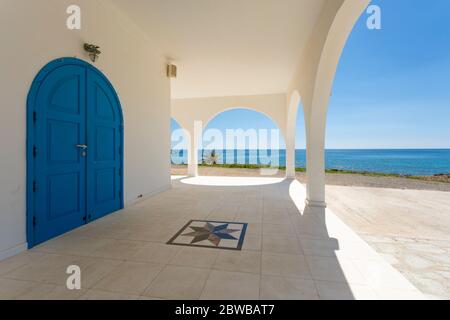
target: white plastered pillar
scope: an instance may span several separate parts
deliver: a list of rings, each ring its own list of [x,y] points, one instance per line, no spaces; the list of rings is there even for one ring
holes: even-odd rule
[[[186,130],[188,138],[188,177],[197,177],[198,175],[199,152],[201,145],[201,141],[203,129],[203,123],[200,121],[191,121],[187,127],[186,125]]]
[[[286,141],[286,177],[289,179],[295,179],[296,175],[295,164],[295,134],[293,137],[288,130]]]
[[[325,139],[326,117],[326,111],[319,114],[310,114],[306,115],[306,126],[307,162],[306,166],[307,184],[307,190],[306,205],[307,211],[321,211],[326,208],[325,191]]]
[[[361,14],[365,10],[370,0],[342,0],[327,2],[324,8],[320,19],[323,23],[318,24],[311,38],[308,48],[304,53],[301,65],[305,69],[299,69],[293,88],[298,88],[302,93],[302,102],[304,107],[307,145],[307,195],[305,212],[324,213],[326,208],[325,193],[325,137],[327,114],[330,95],[334,78],[341,54],[350,33]]]
[[[294,91],[288,98],[287,105],[286,134],[285,138],[286,146],[286,178],[291,179],[296,179],[296,160],[295,153],[296,137],[297,115],[300,102],[300,96],[298,92]]]

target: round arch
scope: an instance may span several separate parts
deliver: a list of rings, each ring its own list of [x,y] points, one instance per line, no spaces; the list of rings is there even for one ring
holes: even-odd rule
[[[269,162],[267,159],[271,159],[270,163],[275,167],[283,166],[285,162],[285,156],[283,152],[286,141],[285,135],[275,120],[266,113],[249,107],[230,107],[216,113],[208,119],[204,126],[202,138],[202,157],[206,154],[208,150],[220,150],[222,161],[225,161],[225,157],[232,157],[233,163],[244,164],[265,164]],[[276,143],[272,140],[272,136],[263,138],[258,134],[261,132],[248,132],[252,129],[245,126],[247,129],[231,126],[230,129],[240,129],[244,130],[244,136],[240,137],[236,136],[232,137],[233,143],[236,139],[245,145],[240,145],[231,147],[227,144],[230,138],[224,136],[224,132],[218,129],[212,132],[209,130],[214,130],[217,128],[209,128],[214,120],[220,120],[220,116],[233,112],[248,112],[257,116],[261,119],[267,121],[268,129],[275,129],[279,131]],[[213,139],[216,145],[209,148],[205,144],[205,135]],[[267,141],[267,147],[261,147],[261,141]],[[265,150],[271,150],[267,153],[261,153]],[[226,163],[232,164],[230,161]],[[257,130],[260,128],[254,128]]]
[[[283,138],[285,137],[284,126],[283,126],[276,120],[275,120],[273,116],[268,114],[269,113],[258,108],[246,106],[236,106],[234,107],[226,107],[221,110],[217,111],[211,115],[207,117],[207,118],[203,125],[203,127],[205,130],[210,123],[210,122],[222,114],[228,112],[236,110],[246,110],[261,114],[263,115],[276,125],[281,132],[282,132]]]

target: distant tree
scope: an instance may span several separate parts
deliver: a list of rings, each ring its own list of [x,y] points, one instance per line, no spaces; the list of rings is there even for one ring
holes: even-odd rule
[[[204,157],[203,162],[207,164],[208,165],[214,165],[218,164],[219,159],[219,155],[216,152],[216,150],[212,150],[210,154]]]

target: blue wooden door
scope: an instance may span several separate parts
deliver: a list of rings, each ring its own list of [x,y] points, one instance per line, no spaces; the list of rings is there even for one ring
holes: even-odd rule
[[[27,176],[27,233],[29,245],[31,247],[122,208],[122,117],[119,100],[114,90],[106,78],[97,70],[88,64],[77,59],[67,58],[51,62],[39,74],[33,83],[28,99]]]
[[[88,137],[88,143],[87,200],[88,220],[94,220],[102,217],[121,208],[122,198],[121,170],[122,166],[122,150],[121,137],[122,125],[120,109],[116,96],[109,83],[99,74],[92,70],[88,70],[87,75]]]

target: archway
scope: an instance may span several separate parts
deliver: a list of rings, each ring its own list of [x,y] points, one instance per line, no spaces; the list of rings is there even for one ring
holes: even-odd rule
[[[267,169],[271,168],[273,174],[278,173],[278,169],[285,167],[286,163],[285,144],[284,135],[276,123],[269,117],[260,111],[256,111],[250,108],[238,108],[233,108],[227,109],[217,114],[205,123],[201,148],[201,154],[199,158],[199,163],[205,167],[226,167],[230,169]],[[238,174],[239,171],[234,170],[233,174]],[[262,174],[269,174],[267,171]],[[263,172],[259,170],[259,175]]]

